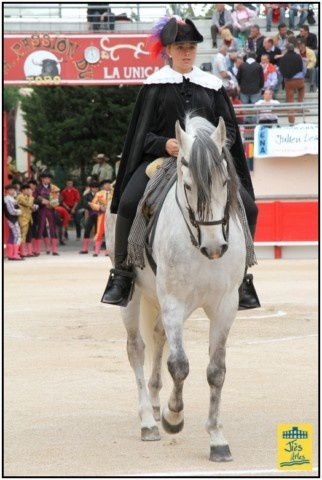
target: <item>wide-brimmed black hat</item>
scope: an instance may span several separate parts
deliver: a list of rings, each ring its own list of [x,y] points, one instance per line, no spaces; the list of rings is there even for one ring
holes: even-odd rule
[[[183,43],[187,42],[192,43],[199,43],[203,41],[203,36],[199,32],[193,22],[189,19],[187,19],[183,22],[178,22],[175,18],[171,18],[161,31],[160,39],[163,46],[166,46],[175,43]]]

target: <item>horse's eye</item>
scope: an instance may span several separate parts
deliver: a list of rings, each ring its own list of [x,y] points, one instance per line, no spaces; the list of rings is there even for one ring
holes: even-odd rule
[[[186,190],[191,191],[191,187],[189,185],[185,184],[184,183],[185,189],[188,189]]]
[[[182,157],[181,160],[181,164],[186,167],[189,167],[189,165],[187,161],[186,161],[184,157]]]

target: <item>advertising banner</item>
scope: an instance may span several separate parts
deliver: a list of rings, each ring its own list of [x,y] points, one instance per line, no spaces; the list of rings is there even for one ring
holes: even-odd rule
[[[299,124],[294,126],[276,127],[256,126],[254,134],[254,158],[277,157],[296,157],[308,154],[317,155],[318,153],[318,125],[314,124]]]
[[[142,84],[147,77],[163,66],[163,59],[152,59],[149,52],[147,42],[149,34],[73,34],[59,35],[43,33],[34,33],[30,34],[4,34],[4,85],[11,85],[123,85],[133,85]]]

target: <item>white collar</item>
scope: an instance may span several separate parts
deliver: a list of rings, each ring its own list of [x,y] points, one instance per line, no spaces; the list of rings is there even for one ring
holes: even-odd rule
[[[246,61],[246,63],[251,64],[255,62],[255,59],[251,58],[248,58]]]
[[[192,71],[184,75],[174,70],[168,65],[166,65],[159,70],[155,72],[144,81],[144,84],[164,84],[169,83],[174,84],[178,84],[183,82],[183,77],[187,78],[193,83],[201,86],[207,88],[218,90],[223,86],[222,81],[211,73],[205,72],[199,68],[195,66],[193,67]]]

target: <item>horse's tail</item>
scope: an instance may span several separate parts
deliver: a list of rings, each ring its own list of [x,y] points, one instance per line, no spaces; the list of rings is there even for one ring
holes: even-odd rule
[[[140,312],[140,328],[141,334],[145,344],[145,365],[151,373],[153,361],[154,341],[154,330],[157,324],[160,319],[160,309],[154,304],[150,302],[142,295],[141,299]],[[164,363],[167,359],[167,342],[166,342],[163,353],[163,361],[162,370],[164,370]]]

